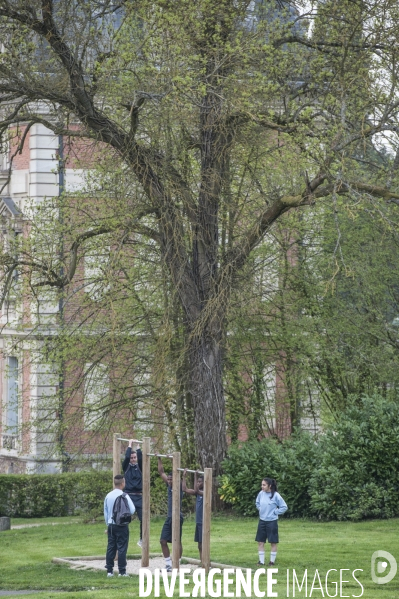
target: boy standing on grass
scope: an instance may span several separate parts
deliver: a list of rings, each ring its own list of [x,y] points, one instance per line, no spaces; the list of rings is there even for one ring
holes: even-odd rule
[[[204,480],[202,475],[199,475],[197,471],[195,472],[194,477],[194,489],[187,489],[186,482],[186,475],[187,469],[183,470],[182,483],[182,491],[190,495],[196,495],[196,523],[194,541],[198,543],[198,547],[200,558],[201,563],[202,561],[202,535],[203,513],[203,486]]]
[[[108,534],[108,542],[106,558],[107,577],[113,577],[114,562],[117,550],[118,552],[118,562],[119,576],[129,576],[126,572],[127,560],[126,560],[129,538],[129,528],[128,524],[116,525],[113,519],[113,515],[114,503],[118,496],[123,494],[123,490],[125,486],[125,478],[121,475],[114,476],[114,489],[105,497],[104,504],[104,517],[107,528],[104,532]],[[129,496],[126,493],[126,498],[128,503],[131,515],[135,513],[135,507]]]
[[[172,487],[173,481],[172,473],[165,474],[160,455],[158,458],[158,472],[162,479],[167,484],[168,502],[168,507],[167,516],[161,532],[160,542],[163,555],[165,559],[165,567],[167,572],[172,572],[172,562],[168,543],[172,543],[172,517],[173,491]],[[183,521],[182,506],[182,489],[180,486],[180,509],[180,559],[182,555],[182,546],[181,542]]]

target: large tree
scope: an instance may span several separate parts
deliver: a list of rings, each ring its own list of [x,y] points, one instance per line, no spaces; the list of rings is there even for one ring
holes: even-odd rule
[[[388,202],[399,198],[393,186],[395,174],[382,181],[365,174],[357,165],[365,160],[365,146],[383,135],[389,135],[387,143],[395,143],[399,110],[397,53],[399,33],[397,0],[298,2],[216,0],[152,0],[117,2],[109,0],[0,0],[0,98],[2,115],[0,127],[4,140],[13,134],[20,150],[33,123],[42,123],[59,136],[92,140],[99,144],[98,153],[107,151],[119,168],[122,164],[132,177],[132,192],[127,198],[125,211],[112,212],[77,233],[71,247],[45,266],[26,256],[4,253],[5,281],[11,281],[15,268],[35,270],[35,284],[64,289],[75,276],[78,250],[90,239],[119,231],[121,239],[139,234],[157,245],[160,262],[183,312],[189,388],[194,410],[196,452],[201,464],[218,470],[226,450],[225,399],[223,389],[223,356],[230,299],[239,274],[273,225],[288,211],[299,210],[323,197],[368,195]]]

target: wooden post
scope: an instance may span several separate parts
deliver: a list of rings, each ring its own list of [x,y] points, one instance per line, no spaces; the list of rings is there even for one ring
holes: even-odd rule
[[[119,433],[114,433],[113,438],[113,477],[114,477],[119,474],[121,474],[121,463],[120,459],[121,449],[121,443],[122,442],[117,439],[122,435]]]
[[[116,475],[121,474],[121,463],[120,459],[121,449],[121,442],[119,439],[121,435],[120,433],[114,433],[113,438],[113,480]],[[115,560],[118,556],[118,553],[116,553]]]
[[[172,569],[179,569],[180,549],[181,544],[180,539],[180,473],[178,469],[180,466],[181,456],[180,452],[173,452],[173,462],[172,501]]]
[[[142,554],[141,567],[149,567],[149,548],[150,530],[150,455],[149,457],[150,449],[150,437],[144,437],[142,449]]]
[[[212,498],[212,468],[204,468],[204,481],[203,504],[203,516],[202,539],[202,566],[208,574],[210,567],[210,538],[211,520]]]

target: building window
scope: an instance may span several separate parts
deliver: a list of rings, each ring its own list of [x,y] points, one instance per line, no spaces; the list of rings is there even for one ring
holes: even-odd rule
[[[107,369],[105,365],[101,364],[85,364],[85,371],[84,394],[83,406],[84,426],[85,430],[95,430],[101,424],[104,413],[104,405],[109,393],[109,382]]]
[[[6,380],[7,396],[6,419],[6,435],[16,436],[18,433],[19,418],[18,411],[18,359],[14,357],[8,357],[7,364]]]

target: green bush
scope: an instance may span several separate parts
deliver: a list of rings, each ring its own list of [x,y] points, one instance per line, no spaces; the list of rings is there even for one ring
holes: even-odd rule
[[[74,473],[28,475],[6,474],[0,475],[0,516],[21,517],[29,518],[54,517],[72,515],[85,515],[94,519],[102,516],[104,500],[107,493],[112,490],[112,471],[90,471]],[[167,493],[166,486],[158,474],[156,460],[152,460],[150,480],[151,490],[151,515],[167,515]],[[186,513],[193,510],[193,503],[191,498],[186,496],[183,501],[183,511]]]
[[[277,479],[279,491],[286,501],[289,508],[287,515],[295,517],[305,516],[323,519],[354,520],[369,518],[385,518],[399,516],[399,404],[380,397],[375,396],[357,399],[342,413],[338,422],[326,428],[318,440],[306,434],[298,434],[281,443],[271,439],[265,439],[260,442],[249,442],[230,447],[228,459],[224,463],[220,491],[221,497],[243,515],[257,515],[254,502],[263,478],[269,476]]]
[[[30,475],[0,475],[0,515],[16,517],[51,517],[71,515],[88,512],[96,508],[101,513],[105,495],[111,488],[110,481],[112,476],[109,472],[99,471],[73,473]]]
[[[397,403],[376,396],[363,398],[353,403],[340,418],[339,422],[327,429],[319,443],[321,451],[320,464],[313,474],[310,486],[312,513],[324,519],[355,520],[366,518],[387,518],[399,515],[399,407]]]
[[[308,488],[310,477],[316,466],[318,459],[318,447],[313,437],[305,433],[295,435],[281,443],[273,439],[243,443],[230,447],[228,459],[223,462],[223,475],[221,479],[220,494],[223,500],[233,505],[238,512],[244,515],[257,515],[255,504],[255,499],[261,488],[261,482],[264,477],[271,477],[277,480],[279,492],[285,500],[289,508],[287,515],[293,517],[308,516],[310,512],[310,499]]]

